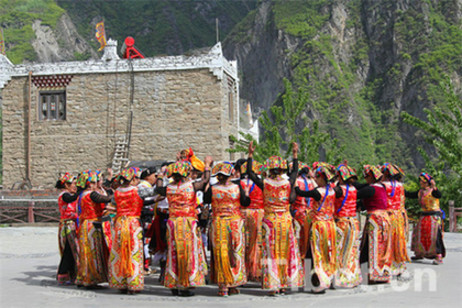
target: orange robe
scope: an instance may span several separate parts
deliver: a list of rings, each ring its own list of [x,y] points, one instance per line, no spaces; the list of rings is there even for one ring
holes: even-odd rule
[[[143,262],[143,253],[142,230],[139,219],[143,205],[143,200],[139,197],[137,187],[131,186],[129,187],[122,187],[117,189],[114,194],[117,211],[114,223],[112,238],[112,247],[110,256],[109,287],[119,289],[127,289],[133,291],[140,291],[144,289]]]
[[[297,241],[293,226],[293,221],[290,212],[289,200],[291,189],[289,181],[279,177],[275,179],[268,178],[264,180],[264,208],[265,214],[263,220],[263,240],[262,289],[277,290],[282,288],[301,287],[304,283],[304,271]]]
[[[210,234],[212,247],[212,276],[213,280],[221,289],[243,285],[247,282],[245,263],[244,220],[241,216],[240,211],[240,191],[238,185],[232,184],[227,186],[219,185],[212,186],[212,210],[213,214]]]

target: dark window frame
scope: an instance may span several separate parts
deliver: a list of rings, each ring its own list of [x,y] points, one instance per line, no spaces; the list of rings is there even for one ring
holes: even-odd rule
[[[51,90],[49,91],[39,91],[38,114],[38,119],[41,121],[65,121],[67,117],[67,107],[66,90]]]

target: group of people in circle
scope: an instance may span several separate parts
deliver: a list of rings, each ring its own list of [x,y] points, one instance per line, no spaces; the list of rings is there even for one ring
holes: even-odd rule
[[[407,250],[409,227],[405,198],[418,198],[422,209],[422,214],[413,232],[411,248],[415,254],[414,259],[431,258],[435,264],[441,264],[445,253],[443,240],[442,219],[439,201],[441,194],[431,176],[426,173],[420,175],[421,190],[414,192],[405,191],[403,184],[404,171],[395,164],[365,165],[362,172],[365,183],[360,183],[357,171],[346,163],[335,166],[322,162],[315,162],[310,166],[298,160],[298,145],[294,142],[291,163],[278,156],[269,157],[263,165],[252,158],[256,147],[250,142],[247,158],[233,162],[213,162],[211,155],[200,161],[191,150],[182,151],[175,162],[166,164],[159,169],[152,167],[142,170],[135,167],[123,169],[117,176],[110,175],[104,181],[102,171],[85,170],[76,177],[67,172],[58,179],[56,187],[61,190],[58,201],[61,218],[59,228],[59,244],[61,257],[57,278],[59,284],[94,288],[105,282],[124,293],[134,294],[143,291],[145,268],[151,259],[149,253],[160,255],[161,283],[176,296],[193,296],[195,288],[212,282],[218,286],[218,295],[224,297],[241,293],[238,287],[251,281],[260,283],[270,296],[276,296],[297,290],[305,285],[305,259],[309,259],[311,266],[308,275],[314,293],[321,293],[330,287],[341,288],[353,288],[362,283],[361,263],[367,262],[367,283],[387,283],[395,276],[401,276],[410,260]],[[140,218],[145,207],[154,208],[154,219],[147,222],[147,231]],[[358,211],[368,212],[364,229],[359,229]]]

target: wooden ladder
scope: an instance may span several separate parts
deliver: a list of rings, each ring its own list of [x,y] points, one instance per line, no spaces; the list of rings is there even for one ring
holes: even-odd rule
[[[118,139],[116,143],[115,148],[112,164],[112,169],[114,173],[115,174],[120,173],[121,169],[125,166],[128,161],[128,151],[127,153],[128,148],[128,144],[125,136],[123,136]]]

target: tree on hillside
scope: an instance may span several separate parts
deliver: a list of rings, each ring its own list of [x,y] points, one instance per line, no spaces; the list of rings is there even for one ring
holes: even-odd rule
[[[419,119],[411,115],[406,112],[402,112],[402,117],[405,122],[422,130],[425,134],[424,138],[426,142],[434,146],[439,155],[439,159],[445,163],[447,168],[462,176],[462,99],[454,91],[452,84],[449,79],[440,83],[439,87],[441,91],[444,100],[443,104],[439,104],[431,110],[425,108],[424,111],[427,116],[427,121]]]
[[[286,79],[284,79],[285,92],[282,96],[282,105],[275,104],[270,108],[269,113],[265,111],[259,119],[263,129],[263,139],[261,143],[257,145],[254,156],[258,161],[263,161],[273,155],[281,156],[286,158],[291,154],[292,142],[297,142],[300,148],[299,155],[299,160],[307,163],[311,163],[315,161],[324,160],[333,163],[339,162],[342,158],[343,147],[338,146],[338,141],[332,138],[328,133],[320,131],[319,124],[317,120],[309,122],[307,117],[302,114],[310,100],[308,93],[301,90],[294,91],[290,82]],[[228,151],[232,152],[247,152],[248,145],[252,140],[256,143],[250,135],[241,133],[242,139],[238,140],[235,136],[231,137],[236,146]],[[299,127],[304,127],[300,132]]]
[[[427,121],[414,117],[406,112],[402,112],[402,117],[405,122],[423,131],[425,140],[428,144],[433,145],[438,154],[438,159],[432,159],[421,147],[419,150],[426,162],[426,170],[435,177],[438,185],[443,192],[443,208],[447,208],[447,200],[456,200],[460,205],[462,201],[462,103],[462,99],[455,91],[449,77],[445,77],[447,78],[439,84],[440,97],[442,101],[437,104],[432,110],[423,109],[427,116]]]

